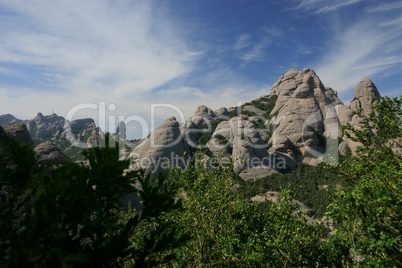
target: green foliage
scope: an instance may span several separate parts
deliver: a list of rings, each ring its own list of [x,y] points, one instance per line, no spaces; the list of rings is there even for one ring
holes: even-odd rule
[[[343,130],[348,137],[362,144],[355,155],[347,157],[338,167],[325,168],[300,165],[297,170],[253,181],[244,182],[235,175],[231,164],[218,166],[207,159],[195,161],[184,170],[173,170],[167,175],[152,176],[142,171],[128,171],[129,161],[120,159],[119,147],[109,145],[109,134],[105,138],[105,148],[90,148],[83,153],[88,165],[71,164],[46,170],[36,165],[36,157],[31,147],[11,140],[1,141],[0,164],[0,262],[2,267],[203,267],[207,266],[234,267],[402,267],[402,155],[395,152],[402,142],[402,99],[384,97],[374,106],[376,116],[363,117],[363,127],[345,126]],[[329,236],[327,228],[318,223],[309,225],[294,199],[300,201],[311,208],[310,216],[322,217],[323,213],[334,222],[334,234]],[[250,197],[270,191],[280,191],[279,201],[251,202]],[[125,206],[123,199],[132,199],[131,205]],[[215,135],[223,143],[224,136]],[[217,128],[218,119],[211,128]]]
[[[257,114],[255,112],[244,109],[243,109],[241,113],[251,117],[252,116],[256,116]]]
[[[34,193],[37,184],[42,180],[41,169],[35,165],[37,158],[30,145],[20,143],[10,138],[4,137],[4,148],[1,153],[0,170],[0,256],[3,256],[10,243],[9,237],[16,232],[25,216],[27,206],[31,204],[30,196]]]
[[[198,140],[198,144],[201,145],[206,145],[209,140],[211,139],[213,134],[216,129],[216,127],[222,122],[226,120],[221,118],[213,121],[210,128],[205,130],[202,134]]]
[[[220,134],[216,134],[215,136],[214,134],[214,138],[218,140],[219,144],[223,144],[221,145],[227,144],[229,140],[227,138]]]
[[[325,169],[322,165],[316,166],[300,165],[297,169],[288,173],[280,174],[276,174],[263,178],[251,181],[244,182],[244,192],[247,197],[251,197],[256,195],[263,194],[268,191],[281,191],[282,189],[286,189],[290,190],[295,199],[306,205],[310,210],[309,215],[320,219],[324,214],[327,206],[330,202],[330,195],[340,184],[340,178],[335,174],[329,170]]]
[[[402,136],[402,97],[396,98],[390,98],[386,96],[381,98],[379,102],[373,105],[376,114],[368,116],[363,116],[363,111],[359,111],[358,114],[362,119],[363,128],[359,128],[350,124],[345,125],[342,130],[347,137],[355,141],[359,142],[364,146],[360,149],[376,149],[391,148]]]
[[[179,205],[173,198],[174,194],[168,191],[164,178],[153,178],[141,171],[127,171],[129,160],[119,160],[119,146],[111,147],[108,142],[110,136],[106,135],[106,143],[104,148],[91,148],[83,153],[88,162],[88,166],[70,164],[53,170],[50,176],[43,180],[29,196],[31,203],[25,203],[26,214],[13,231],[7,235],[8,244],[2,262],[7,267],[35,267],[39,266],[50,267],[104,267],[119,266],[123,264],[136,265],[143,267],[148,267],[155,263],[166,262],[168,258],[152,258],[154,253],[163,249],[162,245],[166,238],[172,239],[170,245],[176,240],[171,236],[166,236],[165,230],[165,223],[159,220],[160,215],[167,211],[177,209]],[[141,200],[144,208],[128,214],[122,212],[123,206],[122,199],[131,195],[133,200]],[[133,247],[134,236],[144,242]],[[134,188],[135,183],[139,186],[141,190]],[[21,188],[29,189],[26,185]],[[2,217],[2,226],[5,221]]]
[[[338,192],[329,208],[328,216],[333,218],[337,225],[334,238],[340,241],[350,249],[345,255],[354,266],[365,267],[402,267],[402,261],[402,203],[402,156],[394,151],[395,145],[402,136],[402,98],[394,98],[382,97],[379,102],[373,106],[378,116],[374,115],[367,117],[362,116],[364,125],[359,129],[348,124],[344,129],[346,135],[356,141],[362,144],[354,156],[347,159],[336,169],[342,177],[349,183],[348,187]]]
[[[305,223],[296,205],[292,203],[289,192],[284,191],[278,203],[262,202],[251,203],[243,194],[239,187],[241,187],[233,178],[232,167],[211,168],[207,162],[198,167],[190,166],[184,171],[176,170],[169,175],[169,182],[176,188],[183,201],[183,209],[178,213],[170,214],[171,219],[175,221],[176,233],[191,235],[190,241],[176,250],[177,257],[174,262],[174,267],[200,267],[207,266],[230,267],[310,267],[319,265],[326,266],[334,262],[327,257],[327,247],[322,241],[322,229],[317,226],[310,226]]]
[[[271,96],[265,96],[260,98],[244,104],[240,107],[233,107],[233,108],[229,110],[229,118],[239,116],[239,108],[240,110],[240,114],[244,114],[250,116],[256,116],[255,112],[253,112],[243,109],[245,105],[252,105],[258,108],[263,111],[264,111],[263,118],[263,119],[267,119],[271,118],[270,115],[271,112],[275,106],[278,97],[277,95],[273,95]]]

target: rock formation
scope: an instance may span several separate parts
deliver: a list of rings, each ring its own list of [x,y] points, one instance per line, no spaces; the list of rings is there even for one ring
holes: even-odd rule
[[[179,127],[179,123],[177,122],[175,117],[169,117],[164,123],[159,126],[140,144],[131,152],[130,156],[133,160],[132,169],[144,168],[150,170],[148,171],[156,172],[168,169],[173,166],[179,166],[183,167],[187,164],[185,161],[190,155],[190,151],[186,143],[185,143]]]
[[[275,126],[275,130],[272,135],[269,141],[272,145],[270,152],[285,157],[289,167],[294,167],[296,163],[301,162],[308,164],[315,165],[323,161],[323,156],[326,150],[326,139],[337,139],[341,136],[339,128],[339,121],[335,107],[342,104],[333,89],[324,87],[321,81],[313,70],[306,68],[301,71],[292,69],[281,77],[278,82],[274,84],[269,94],[278,96],[275,106],[270,115],[269,124]]]
[[[198,141],[204,132],[205,133],[211,132],[211,128],[214,121],[215,121],[216,115],[212,110],[204,105],[200,105],[196,110],[193,116],[189,118],[189,120],[181,126],[181,132],[183,136],[185,141],[192,149],[195,149],[199,146]],[[220,112],[225,113],[225,109]]]
[[[375,85],[372,80],[368,78],[363,78],[358,84],[355,89],[354,93],[354,97],[350,104],[350,109],[356,112],[362,109],[365,116],[375,115],[373,110],[372,105],[378,102],[380,95]]]
[[[354,97],[350,104],[349,108],[344,108],[345,117],[347,122],[358,128],[362,126],[362,118],[358,114],[359,111],[362,111],[362,115],[367,117],[375,115],[372,105],[378,102],[380,95],[375,85],[372,80],[368,78],[363,78],[357,85],[354,92]],[[361,145],[360,143],[344,138],[339,146],[339,150],[340,154],[344,155],[349,152],[353,153],[356,151],[357,147]],[[342,126],[346,123],[344,118],[341,122]]]
[[[126,140],[126,124],[122,121],[120,121],[116,129],[116,133],[118,137],[119,140]]]
[[[9,124],[6,124],[2,126],[3,129],[5,134],[10,137],[20,142],[22,142],[28,144],[33,144],[33,142],[34,142],[29,134],[29,133],[25,124],[21,123],[13,123]]]
[[[380,95],[374,83],[368,78],[363,79],[356,87],[354,97],[349,106],[342,103],[334,89],[325,86],[313,70],[306,68],[300,71],[292,69],[280,77],[267,94],[238,107],[228,108],[222,107],[214,111],[204,105],[199,106],[188,120],[180,126],[173,116],[158,127],[134,149],[124,146],[123,150],[130,150],[129,156],[133,159],[132,169],[145,168],[155,173],[173,166],[184,167],[189,157],[194,157],[200,148],[207,153],[202,157],[222,159],[232,159],[235,172],[245,180],[253,179],[280,172],[285,169],[295,169],[299,163],[316,165],[330,158],[337,158],[338,152],[343,155],[354,152],[358,144],[343,136],[339,127],[349,123],[357,127],[362,126],[361,118],[355,114],[362,109],[365,116],[374,115],[372,105],[377,102]],[[56,146],[69,156],[80,154],[80,150],[74,145],[85,147],[101,146],[103,134],[92,119],[81,119],[69,121],[55,114],[45,116],[40,113],[34,119],[25,121],[27,129],[11,114],[0,116],[0,123],[16,122],[10,126],[5,126],[3,132],[22,140],[38,144],[48,141],[54,142],[41,144],[42,151],[47,153],[47,157],[56,151]],[[126,127],[124,122],[119,122],[114,139],[121,141],[126,139]],[[34,141],[29,138],[28,130]]]
[[[55,164],[65,164],[71,161],[70,160],[58,147],[57,149],[56,145],[51,141],[47,141],[37,145],[34,149],[35,152],[38,156],[38,164],[44,165]]]
[[[5,124],[21,122],[22,120],[17,119],[17,118],[10,114],[3,114],[5,115],[0,115],[0,125],[4,125]]]

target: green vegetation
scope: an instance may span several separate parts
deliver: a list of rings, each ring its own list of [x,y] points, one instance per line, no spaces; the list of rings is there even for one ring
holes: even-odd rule
[[[281,189],[289,189],[293,194],[295,199],[303,203],[310,209],[309,216],[313,216],[320,219],[323,216],[330,201],[330,195],[340,186],[341,180],[336,174],[326,169],[321,165],[316,167],[305,165],[299,165],[298,169],[285,174],[275,174],[268,177],[252,181],[248,181],[244,183],[244,191],[247,197],[249,198],[256,195],[261,195],[268,191],[281,191]]]
[[[168,253],[158,259],[150,257],[157,252],[164,250],[165,244],[160,238],[169,239],[169,248],[175,243],[177,236],[170,236],[165,230],[169,223],[159,219],[161,214],[179,208],[173,197],[174,193],[166,188],[165,179],[161,177],[154,180],[140,171],[124,172],[129,166],[129,160],[119,161],[119,148],[109,146],[107,135],[105,148],[93,148],[83,152],[89,166],[70,164],[46,173],[35,166],[35,154],[26,146],[9,143],[12,147],[5,160],[1,162],[1,174],[0,181],[1,189],[8,188],[2,194],[0,230],[1,230],[1,263],[6,267],[108,267],[129,264],[143,267],[165,262],[169,259]],[[133,200],[141,200],[143,208],[132,213],[120,213],[124,208],[121,199],[131,195]],[[132,186],[137,182],[143,190],[138,190]],[[134,236],[137,243],[133,248]]]
[[[394,149],[400,147],[402,135],[402,97],[392,99],[384,96],[374,107],[379,116],[374,115],[366,117],[360,113],[365,127],[357,128],[351,125],[346,125],[343,129],[347,136],[362,144],[355,154],[343,162],[337,169],[343,180],[347,182],[347,186],[335,194],[334,200],[329,206],[327,215],[335,220],[337,226],[334,239],[341,241],[349,249],[348,256],[352,256],[352,261],[354,265],[362,267],[402,267],[402,157],[400,153],[396,153]],[[373,128],[376,134],[373,136]]]
[[[265,96],[260,98],[244,104],[239,108],[240,107],[232,107],[229,111],[229,118],[235,117],[239,115],[239,111],[238,110],[240,109],[240,114],[244,114],[250,116],[256,116],[256,113],[248,110],[244,109],[245,106],[250,105],[254,106],[259,109],[263,111],[264,111],[263,118],[264,119],[271,119],[270,114],[274,107],[275,107],[276,101],[278,97],[277,95],[274,95],[270,96]]]
[[[228,143],[229,141],[227,138],[220,134],[216,134],[214,137],[219,143],[220,144],[224,145]]]
[[[167,215],[176,223],[176,232],[181,235],[190,235],[189,241],[175,251],[177,257],[172,264],[176,267],[201,267],[206,266],[229,267],[313,267],[318,263],[323,266],[330,265],[336,265],[336,259],[332,259],[332,255],[328,254],[326,244],[321,239],[325,233],[320,225],[307,225],[302,218],[299,210],[291,201],[289,191],[284,191],[278,203],[262,202],[251,203],[239,188],[238,182],[235,178],[230,165],[217,169],[211,169],[208,162],[198,168],[190,166],[183,172],[178,170],[170,175],[170,183],[177,189],[183,201],[183,210]]]
[[[214,120],[211,125],[211,127],[209,130],[206,126],[205,133],[204,131],[198,140],[198,144],[201,145],[206,145],[208,141],[212,138],[213,133],[215,132],[216,128],[221,122],[225,121],[226,120],[222,118],[220,119]]]
[[[318,166],[314,167],[301,165],[297,170],[284,174],[274,175],[260,180],[244,182],[235,175],[231,163],[219,166],[206,160],[195,161],[184,170],[174,169],[169,174],[152,177],[141,171],[127,171],[129,160],[119,160],[118,146],[110,146],[106,134],[105,147],[88,149],[83,153],[89,165],[68,164],[62,167],[40,167],[36,165],[36,157],[30,146],[0,138],[0,262],[2,267],[252,267],[402,267],[402,157],[394,148],[401,148],[402,134],[402,99],[384,97],[374,107],[379,116],[364,117],[364,127],[358,128],[348,125],[344,127],[345,134],[362,145],[353,156],[349,156],[337,167]],[[301,209],[294,200],[301,201],[311,209],[308,214],[318,219],[323,215],[334,223],[331,232],[327,226],[318,222],[308,225]],[[275,190],[281,193],[277,201],[252,202],[249,197]],[[121,200],[133,200],[131,205]]]

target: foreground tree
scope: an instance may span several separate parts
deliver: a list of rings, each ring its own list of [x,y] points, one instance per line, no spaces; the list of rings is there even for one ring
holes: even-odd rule
[[[332,240],[340,242],[350,250],[344,257],[346,263],[364,267],[402,267],[402,157],[401,153],[402,125],[402,98],[393,98],[383,97],[373,107],[377,115],[366,117],[360,114],[363,118],[362,125],[357,127],[350,125],[344,127],[345,134],[353,140],[361,143],[361,147],[357,149],[356,154],[342,163],[337,170],[348,184],[345,188],[338,192],[333,203],[329,207],[328,216],[335,220],[336,225],[335,234]]]
[[[190,235],[188,242],[175,250],[176,257],[174,261],[175,267],[289,267],[326,267],[337,266],[337,257],[331,254],[322,238],[325,233],[320,225],[307,225],[298,207],[292,201],[289,191],[284,190],[277,202],[252,202],[244,196],[242,187],[234,174],[230,165],[226,167],[217,167],[207,161],[197,167],[191,165],[184,171],[173,172],[169,177],[170,182],[178,188],[178,192],[183,201],[183,210],[166,216],[175,220],[175,231],[178,235],[182,233]]]
[[[13,232],[9,233],[7,239],[8,243],[5,255],[2,259],[2,264],[9,267],[107,267],[120,266],[124,264],[145,267],[151,260],[147,257],[159,249],[154,246],[161,244],[164,225],[155,223],[160,214],[177,208],[177,206],[172,193],[165,188],[163,179],[153,179],[141,171],[126,172],[129,166],[129,160],[119,160],[119,148],[115,146],[109,146],[107,134],[105,148],[91,148],[83,153],[88,161],[88,166],[71,164],[53,170],[49,176],[43,178],[36,187],[36,191],[30,195],[31,202],[26,204],[25,213]],[[142,210],[135,210],[130,213],[123,213],[124,206],[122,199],[130,195],[135,200],[143,202]],[[132,248],[132,237],[136,235],[142,237],[143,241],[150,242]],[[148,232],[143,232],[142,226],[150,227]],[[160,257],[159,262],[163,262],[167,260]],[[136,183],[139,187],[135,188]]]
[[[0,258],[5,255],[10,243],[10,236],[16,232],[19,228],[21,223],[25,216],[27,208],[32,204],[31,196],[36,192],[38,184],[40,184],[43,178],[41,168],[36,165],[37,158],[32,149],[31,145],[20,143],[9,137],[0,135],[0,223]]]

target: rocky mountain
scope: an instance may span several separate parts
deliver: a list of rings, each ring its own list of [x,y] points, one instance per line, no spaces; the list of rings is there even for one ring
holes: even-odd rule
[[[32,144],[33,142],[32,138],[31,137],[25,124],[18,122],[14,123],[11,123],[2,125],[1,128],[4,135],[26,144]]]
[[[0,116],[0,122],[3,128],[14,126],[24,125],[28,132],[34,145],[38,145],[45,142],[50,141],[65,154],[70,158],[75,160],[80,158],[82,149],[86,147],[88,140],[99,132],[99,129],[92,118],[74,120],[70,122],[63,117],[53,114],[46,116],[39,112],[32,120],[20,120],[9,114]]]
[[[358,144],[343,136],[340,127],[348,123],[358,126],[362,123],[356,113],[363,108],[365,115],[373,114],[372,106],[380,96],[375,84],[367,77],[357,84],[353,99],[348,107],[339,99],[335,90],[325,86],[312,69],[306,68],[302,70],[292,69],[280,77],[267,94],[237,107],[226,108],[222,107],[214,111],[204,105],[197,107],[193,115],[184,123],[180,125],[174,117],[169,118],[145,138],[137,147],[124,146],[122,155],[132,157],[132,169],[145,168],[153,172],[160,171],[174,166],[185,167],[190,158],[197,164],[204,164],[206,159],[211,159],[214,166],[233,161],[233,169],[243,179],[248,180],[296,168],[299,163],[316,165],[330,159],[337,160],[338,156],[354,152]],[[0,124],[15,123],[14,135],[18,136],[18,130],[25,124],[34,143],[39,146],[36,149],[43,159],[65,159],[63,153],[74,160],[84,147],[98,146],[103,134],[92,119],[79,119],[70,122],[55,114],[45,116],[40,113],[33,119],[22,121],[9,114],[0,116]],[[126,127],[123,121],[117,125],[115,138],[121,142],[126,141]],[[5,124],[4,131],[11,127]]]
[[[135,155],[136,163],[132,168],[140,167],[139,163],[153,162],[143,167],[155,170],[155,166],[161,158],[171,166],[176,166],[180,163],[184,163],[190,154],[193,158],[200,149],[204,152],[203,157],[209,157],[217,165],[232,158],[234,165],[234,171],[241,177],[246,180],[252,179],[294,168],[300,163],[311,165],[316,165],[330,159],[337,160],[339,155],[343,155],[355,150],[358,145],[343,136],[339,126],[349,123],[359,126],[360,122],[356,112],[362,108],[368,114],[372,113],[371,105],[377,101],[379,94],[373,82],[366,77],[356,86],[354,98],[348,107],[338,97],[336,91],[329,87],[325,87],[321,80],[313,70],[306,68],[302,70],[292,69],[280,77],[278,81],[274,84],[268,94],[239,107],[233,107],[228,109],[223,107],[215,111],[204,105],[199,106],[192,117],[180,127],[174,118],[169,119],[146,138],[139,147],[134,149],[131,155]],[[155,141],[159,141],[158,146],[153,146]]]
[[[17,118],[10,114],[3,114],[5,115],[0,115],[0,125],[2,125],[12,123],[21,122],[22,120],[17,119]]]
[[[140,144],[133,150],[129,156],[133,159],[131,169],[144,168],[154,172],[158,172],[164,169],[168,169],[171,165],[181,167],[185,167],[187,162],[185,162],[186,158],[190,156],[190,152],[188,146],[180,132],[179,123],[177,122],[175,117],[169,117],[164,123],[159,126]],[[174,162],[177,156],[178,161]]]
[[[38,164],[65,164],[70,162],[70,159],[58,148],[56,146],[52,141],[46,141],[34,147],[34,151],[38,156]]]

